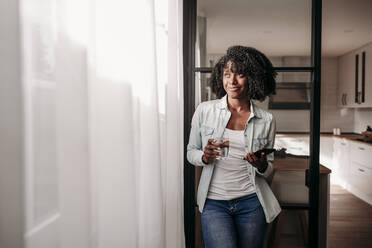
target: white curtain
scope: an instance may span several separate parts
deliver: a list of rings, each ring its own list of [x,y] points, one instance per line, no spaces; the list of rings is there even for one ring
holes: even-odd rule
[[[49,248],[54,247],[100,248],[151,247],[167,248],[184,247],[183,212],[183,131],[182,18],[182,0],[143,0],[127,1],[105,0],[61,0],[57,1],[27,0],[20,2],[23,40],[23,57],[25,102],[26,208],[25,247]],[[40,219],[35,219],[35,193],[33,189],[38,182],[34,175],[38,162],[27,162],[27,157],[31,158],[38,140],[42,140],[44,152],[52,151],[56,154],[47,161],[56,168],[47,176],[56,199],[41,215]],[[47,139],[42,135],[42,126],[36,134],[34,125],[50,125]],[[35,80],[38,87],[50,89],[37,97],[32,92],[35,87]],[[39,107],[40,124],[34,122]],[[43,187],[37,195],[47,194]],[[44,111],[43,103],[50,106]],[[44,197],[44,202],[48,202],[49,197]],[[39,59],[38,63],[35,67],[35,58]],[[41,102],[35,108],[34,102]]]
[[[133,1],[129,2],[98,0],[95,7],[94,46],[93,51],[90,92],[91,149],[91,160],[93,167],[95,191],[97,240],[99,247],[182,247],[183,242],[182,199],[182,136],[182,94],[180,58],[181,49],[180,38],[180,2],[171,1],[168,10],[168,1]],[[168,23],[176,23],[176,26],[169,28]],[[168,12],[170,16],[172,20],[168,20]],[[170,49],[167,57],[168,45]]]

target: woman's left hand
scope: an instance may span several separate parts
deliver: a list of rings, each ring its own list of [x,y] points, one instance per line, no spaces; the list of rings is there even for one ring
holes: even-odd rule
[[[258,157],[254,155],[253,151],[249,151],[244,158],[246,160],[253,166],[257,168],[260,172],[264,172],[266,169],[268,165],[267,159],[264,153],[262,151],[261,156],[261,158],[258,158]]]

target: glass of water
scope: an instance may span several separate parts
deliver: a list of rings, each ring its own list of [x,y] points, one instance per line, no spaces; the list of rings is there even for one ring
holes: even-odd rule
[[[219,155],[216,159],[222,160],[227,159],[229,150],[229,142],[228,138],[222,137],[218,138],[215,138],[216,142],[213,144],[220,147],[220,150],[218,150],[220,153],[220,157]]]

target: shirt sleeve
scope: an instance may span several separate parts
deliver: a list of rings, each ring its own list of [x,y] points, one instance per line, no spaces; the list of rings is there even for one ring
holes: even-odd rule
[[[266,156],[268,164],[267,168],[266,169],[263,173],[259,172],[257,168],[255,168],[257,174],[264,177],[264,178],[268,179],[272,173],[274,168],[274,153],[271,153]],[[268,142],[266,146],[266,148],[272,148],[274,147],[276,128],[276,121],[274,117],[273,115],[271,120],[268,138]]]
[[[200,131],[201,117],[201,104],[199,104],[195,111],[193,116],[192,118],[190,134],[189,138],[189,142],[187,146],[187,160],[192,164],[196,166],[205,166],[208,164],[206,164],[202,161],[202,157],[204,153],[202,149],[202,140]]]

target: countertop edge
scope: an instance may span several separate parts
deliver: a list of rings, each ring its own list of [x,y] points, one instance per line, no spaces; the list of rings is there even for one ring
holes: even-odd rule
[[[364,137],[360,134],[354,133],[343,133],[339,135],[334,135],[331,133],[322,133],[321,132],[320,137],[330,137],[334,138],[343,139],[343,138],[358,143],[367,145],[372,146],[372,143],[367,142],[363,141],[357,140],[357,138],[362,138]],[[301,137],[308,136],[311,134],[309,133],[289,133],[277,132],[277,137],[291,136],[296,137]]]

